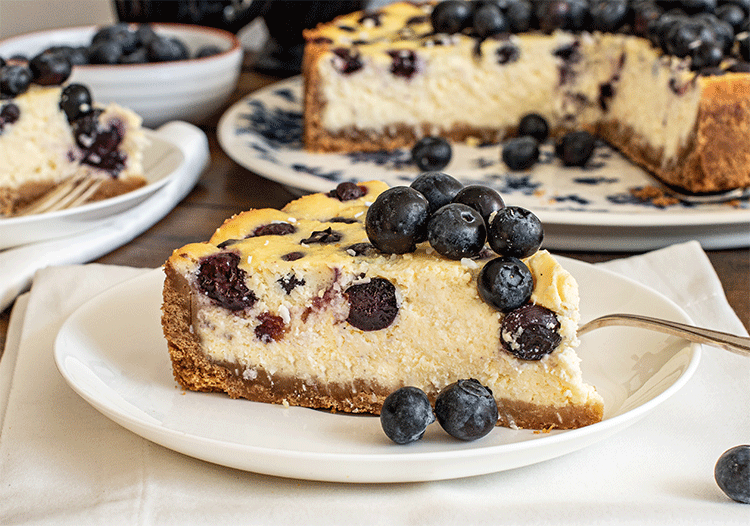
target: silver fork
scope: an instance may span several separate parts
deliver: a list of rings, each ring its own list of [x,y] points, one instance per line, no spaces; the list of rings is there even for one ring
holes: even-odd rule
[[[39,199],[14,214],[16,216],[24,216],[61,210],[78,206],[84,203],[94,195],[103,182],[102,178],[83,175],[77,175],[65,181],[56,188]]]
[[[661,319],[631,314],[610,314],[594,319],[578,328],[578,336],[598,328],[609,326],[627,326],[648,329],[679,337],[695,343],[705,344],[721,348],[743,356],[750,357],[750,338],[730,334],[722,332],[688,325]]]

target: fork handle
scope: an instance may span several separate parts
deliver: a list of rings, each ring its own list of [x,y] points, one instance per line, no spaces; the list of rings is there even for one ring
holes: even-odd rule
[[[579,328],[578,334],[581,335],[594,329],[607,326],[625,326],[645,328],[683,338],[692,342],[715,346],[743,356],[750,357],[750,338],[730,334],[723,332],[692,326],[676,322],[631,314],[611,314],[594,319]]]

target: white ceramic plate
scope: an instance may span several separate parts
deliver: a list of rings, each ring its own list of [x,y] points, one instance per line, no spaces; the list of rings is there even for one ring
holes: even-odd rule
[[[467,443],[452,439],[434,423],[420,442],[398,447],[383,435],[378,417],[335,414],[303,408],[233,400],[222,394],[185,392],[176,385],[160,323],[162,271],[157,270],[108,290],[83,306],[66,321],[57,337],[54,354],[57,367],[70,386],[83,398],[109,418],[142,437],[189,456],[222,465],[265,474],[312,480],[351,482],[395,482],[435,480],[485,474],[524,466],[567,454],[605,438],[635,422],[681,388],[697,368],[701,347],[672,337],[635,329],[603,329],[585,336],[579,349],[585,379],[597,386],[605,401],[604,421],[578,430],[539,433],[498,427],[481,440]],[[634,282],[588,264],[560,258],[580,283],[583,320],[610,312],[635,312],[689,323],[687,315],[668,299]],[[107,324],[101,324],[101,312],[118,312]]]
[[[4,218],[0,218],[0,250],[12,247],[75,234],[88,230],[95,225],[94,221],[122,212],[139,204],[167,183],[175,171],[182,164],[184,156],[179,148],[172,143],[159,137],[158,133],[144,128],[150,143],[144,152],[144,174],[148,184],[138,189],[112,198],[82,205],[78,207],[42,214]]]
[[[532,209],[545,224],[545,247],[561,250],[634,251],[648,250],[697,238],[707,250],[750,246],[750,202],[746,199],[730,204],[697,204],[685,202],[664,208],[641,202],[631,196],[630,189],[655,184],[654,179],[606,145],[600,145],[586,168],[564,168],[556,161],[550,143],[544,146],[540,162],[530,172],[509,172],[500,159],[500,145],[474,147],[457,143],[451,163],[444,170],[465,183],[490,185],[500,191],[507,203]],[[410,162],[410,151],[403,149],[388,152],[344,154],[313,154],[302,150],[302,82],[298,77],[276,83],[250,95],[234,105],[223,115],[218,128],[218,140],[227,154],[244,167],[272,180],[303,191],[328,191],[340,181],[380,179],[393,186],[408,184],[419,174],[418,168]]]

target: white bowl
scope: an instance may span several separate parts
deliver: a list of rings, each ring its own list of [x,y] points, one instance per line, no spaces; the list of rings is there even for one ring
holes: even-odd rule
[[[95,102],[103,104],[114,102],[131,109],[142,117],[145,126],[155,128],[169,121],[178,120],[199,124],[220,110],[236,86],[243,58],[243,51],[237,36],[223,30],[199,26],[176,24],[151,24],[157,34],[180,38],[193,55],[201,46],[214,45],[223,50],[220,54],[205,58],[168,62],[127,65],[91,65],[75,66],[68,82],[85,84],[91,91]],[[42,31],[13,37],[0,42],[0,55],[4,58],[19,54],[29,58],[53,45],[88,45],[98,26],[89,26]]]

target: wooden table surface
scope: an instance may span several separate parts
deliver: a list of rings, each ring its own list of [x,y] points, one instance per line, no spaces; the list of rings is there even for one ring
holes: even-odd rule
[[[209,139],[211,159],[209,166],[192,192],[165,218],[128,244],[98,259],[98,263],[149,268],[158,267],[168,258],[173,249],[191,242],[206,240],[225,219],[238,212],[252,208],[280,207],[296,197],[284,187],[247,170],[233,162],[223,151],[216,140],[216,126],[222,111],[202,127]],[[708,255],[722,283],[730,304],[739,316],[746,328],[750,329],[750,249],[710,251]],[[280,79],[253,71],[248,58],[235,92],[226,107],[250,93]],[[599,262],[630,255],[629,253],[562,252],[556,249],[555,253],[589,262]],[[4,348],[11,307],[0,314],[0,351]]]

